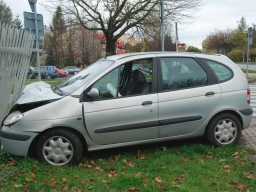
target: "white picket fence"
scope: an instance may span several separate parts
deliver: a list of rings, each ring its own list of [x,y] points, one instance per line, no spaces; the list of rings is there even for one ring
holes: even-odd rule
[[[33,34],[23,30],[20,30],[12,26],[0,22],[0,124],[5,116],[9,111],[11,107],[17,100],[20,96],[24,87],[24,86],[32,52],[32,48],[35,36]]]

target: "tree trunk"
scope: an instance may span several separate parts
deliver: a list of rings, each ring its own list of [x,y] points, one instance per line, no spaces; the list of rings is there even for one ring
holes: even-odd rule
[[[115,55],[116,53],[116,43],[115,45],[116,40],[111,37],[113,36],[109,36],[105,35],[106,37],[106,55]]]

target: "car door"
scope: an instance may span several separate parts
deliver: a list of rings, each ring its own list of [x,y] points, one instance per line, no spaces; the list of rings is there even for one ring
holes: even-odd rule
[[[129,142],[138,142],[142,140],[154,139],[158,137],[158,104],[156,90],[154,93],[152,86],[149,92],[139,93],[131,95],[121,95],[118,89],[120,82],[125,82],[122,78],[126,75],[128,78],[127,73],[124,73],[120,76],[119,66],[101,78],[91,86],[85,92],[90,91],[93,87],[100,91],[100,96],[97,98],[88,98],[88,101],[83,102],[84,116],[86,128],[93,141],[98,144],[111,144]]]
[[[159,131],[159,138],[187,135],[192,133],[199,129],[207,118],[213,111],[220,99],[221,95],[221,91],[220,87],[209,71],[201,66],[194,58],[170,58],[161,58],[159,67],[160,67],[161,74],[159,75],[162,79],[159,78],[159,120],[160,124]]]

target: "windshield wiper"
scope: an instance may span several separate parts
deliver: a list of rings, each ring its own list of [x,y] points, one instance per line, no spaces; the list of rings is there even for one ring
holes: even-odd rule
[[[55,91],[56,89],[61,92],[63,93],[63,91],[56,86],[54,86]]]

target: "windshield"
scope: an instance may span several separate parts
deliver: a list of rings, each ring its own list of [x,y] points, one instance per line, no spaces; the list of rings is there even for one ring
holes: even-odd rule
[[[86,84],[95,77],[106,69],[116,61],[102,59],[100,60],[99,60],[75,75],[62,84],[58,86],[53,88],[53,90],[56,94],[64,96],[69,95],[80,88],[81,87]]]

